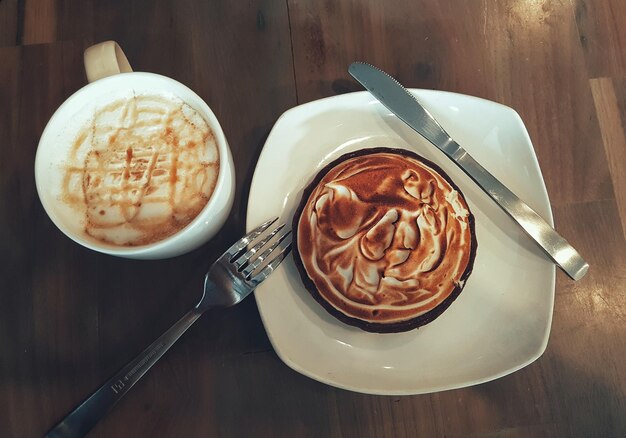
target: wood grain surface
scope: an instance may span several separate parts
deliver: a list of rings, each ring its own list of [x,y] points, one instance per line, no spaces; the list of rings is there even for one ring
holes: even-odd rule
[[[539,360],[512,375],[474,387],[420,396],[400,397],[363,395],[329,387],[293,372],[277,358],[265,333],[254,300],[201,319],[91,433],[93,437],[309,436],[314,437],[626,437],[626,50],[626,2],[619,0],[333,0],[167,1],[0,0],[0,437],[40,437],[72,408],[173,323],[199,298],[203,275],[210,263],[244,231],[248,189],[254,167],[268,133],[282,112],[300,103],[360,89],[345,71],[350,62],[363,59],[382,67],[408,86],[456,91],[500,102],[518,110],[532,138],[553,207],[557,228],[588,260],[592,268],[582,281],[575,283],[558,273],[552,330],[547,350]],[[33,164],[38,140],[50,116],[66,98],[85,84],[81,53],[87,46],[106,39],[118,40],[136,70],[160,73],[185,83],[207,101],[221,122],[233,152],[237,173],[237,194],[229,222],[214,240],[190,254],[164,261],[130,261],[98,254],[72,243],[48,220],[35,191]]]

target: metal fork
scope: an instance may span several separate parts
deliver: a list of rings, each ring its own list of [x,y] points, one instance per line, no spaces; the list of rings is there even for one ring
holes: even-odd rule
[[[276,222],[278,217],[264,223],[231,246],[210,268],[205,277],[203,295],[198,304],[138,356],[107,381],[87,399],[69,414],[45,436],[49,438],[58,438],[81,437],[90,431],[95,425],[165,353],[192,325],[201,315],[211,308],[235,306],[247,296],[276,269],[291,249],[291,231],[284,231],[284,224],[277,226],[268,232],[269,227]]]

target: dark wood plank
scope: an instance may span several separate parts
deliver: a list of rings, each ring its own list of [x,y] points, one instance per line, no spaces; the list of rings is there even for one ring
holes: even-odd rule
[[[55,42],[61,40],[57,36],[58,26],[58,22],[56,10],[58,4],[57,0],[33,0],[25,2],[24,6],[23,29],[23,35],[20,44],[38,44]]]
[[[19,244],[17,236],[20,231],[20,217],[7,217],[6,212],[2,217],[2,227],[0,227],[0,273],[5,279],[0,290],[0,311],[3,316],[0,320],[0,343],[4,360],[0,360],[0,397],[5,408],[0,414],[0,424],[4,430],[18,431],[20,418],[19,412],[23,410],[32,411],[32,406],[24,401],[28,388],[21,384],[16,374],[19,368],[33,366],[28,359],[20,360],[24,347],[32,343],[29,326],[32,319],[27,296],[29,293],[22,283],[28,280],[19,276],[20,266],[25,263],[27,256],[18,246],[12,249],[12,245]],[[16,190],[21,178],[17,168],[17,125],[18,115],[14,108],[19,108],[20,91],[21,91],[19,74],[21,62],[21,50],[17,48],[0,48],[0,57],[3,61],[0,71],[0,99],[12,111],[0,111],[0,136],[3,140],[3,158],[0,162],[0,198],[5,212],[8,207],[9,200],[20,203],[17,193],[9,194]],[[12,314],[17,314],[17,318],[7,317]]]
[[[609,78],[596,78],[590,80],[591,87],[601,131],[607,161],[609,166],[619,213],[621,218],[622,232],[626,237],[626,174],[623,170],[626,156],[626,114],[626,80],[613,80]]]
[[[19,18],[18,0],[5,0],[0,2],[0,47],[9,46],[13,46],[19,43],[18,38],[19,40],[18,28]]]
[[[608,76],[617,78],[624,77],[626,70],[626,29],[623,24],[623,19],[626,15],[626,3],[621,0],[605,0],[601,1],[579,0],[574,0],[580,41],[584,51],[590,77],[595,78]]]
[[[557,278],[557,291],[552,332],[547,352],[540,362],[550,386],[549,399],[556,419],[570,427],[569,436],[605,436],[618,437],[626,434],[626,418],[623,414],[626,410],[626,383],[623,364],[626,357],[626,297],[622,292],[626,287],[626,242],[620,228],[620,220],[615,200],[578,204],[556,208],[555,215],[560,218],[563,229],[574,236],[572,243],[587,255],[591,268],[589,274],[582,281],[574,283],[561,276]]]

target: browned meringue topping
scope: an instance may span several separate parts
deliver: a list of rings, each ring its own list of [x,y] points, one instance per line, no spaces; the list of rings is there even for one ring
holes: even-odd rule
[[[473,227],[470,211],[461,194],[435,169],[408,154],[392,152],[378,152],[348,158],[329,170],[312,190],[302,210],[297,228],[297,250],[307,274],[324,300],[346,316],[371,323],[392,324],[415,318],[432,310],[463,285],[468,265],[472,261]]]

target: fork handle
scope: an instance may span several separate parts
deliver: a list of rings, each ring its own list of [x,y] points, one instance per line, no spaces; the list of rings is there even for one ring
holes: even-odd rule
[[[44,438],[69,438],[82,437],[88,433],[96,424],[130,389],[169,349],[206,310],[196,307],[187,313],[169,329],[133,360],[112,377],[47,433]]]

